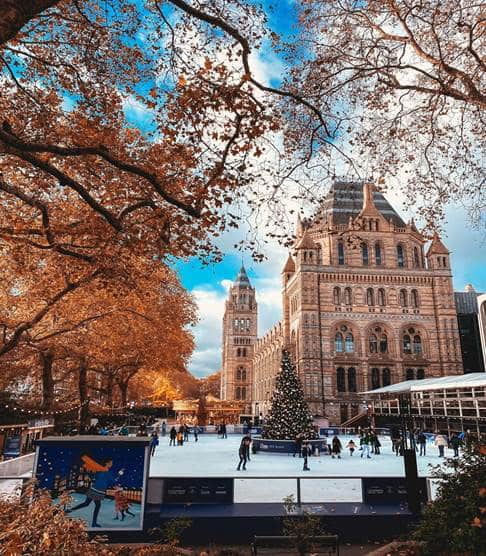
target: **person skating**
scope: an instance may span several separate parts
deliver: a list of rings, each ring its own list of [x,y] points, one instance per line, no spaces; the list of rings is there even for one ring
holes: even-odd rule
[[[227,431],[226,424],[224,421],[221,426],[221,434],[223,439],[227,439]]]
[[[454,457],[458,458],[459,456],[459,447],[460,447],[462,443],[460,439],[457,434],[453,433],[450,443],[452,448],[454,451]]]
[[[183,446],[184,439],[183,434],[183,427],[181,426],[177,432],[177,445],[179,446]]]
[[[297,453],[298,454],[300,459],[301,456],[302,458],[302,451],[303,433],[298,433],[294,441],[294,450],[293,457],[295,457]]]
[[[196,424],[193,429],[194,437],[195,442],[198,442],[198,434],[199,434],[198,430],[198,426]]]
[[[245,442],[246,450],[247,450],[246,457],[247,461],[250,461],[250,452],[252,440],[250,434],[246,434],[248,435],[245,435],[246,443]]]
[[[302,450],[301,448],[302,456],[304,459],[303,466],[303,470],[305,471],[309,471],[310,469],[308,466],[308,458],[312,453],[312,449],[309,445],[307,441],[304,441],[302,445]]]
[[[351,439],[348,443],[346,447],[348,448],[350,452],[350,456],[353,456],[353,454],[356,448],[356,446],[355,442]]]
[[[373,448],[373,452],[375,455],[379,455],[380,454],[380,450],[381,444],[379,440],[378,435],[373,431],[371,434],[371,439]]]
[[[174,425],[172,427],[169,434],[170,439],[169,446],[176,446],[177,431]]]
[[[447,447],[447,442],[446,438],[442,435],[441,434],[437,434],[434,442],[435,446],[437,446],[439,450],[439,457],[444,457],[444,449],[446,445]]]
[[[162,433],[163,438],[164,437],[166,436],[167,426],[166,422],[164,421],[163,421],[161,429]]]
[[[243,470],[246,470],[247,456],[248,451],[249,449],[247,445],[248,441],[248,437],[244,436],[242,440],[238,451],[239,458],[239,462],[237,468],[238,472],[241,469],[241,465]]]
[[[105,499],[107,489],[115,485],[116,478],[111,469],[113,465],[113,460],[109,458],[99,463],[86,454],[81,456],[84,469],[93,474],[93,479],[90,486],[87,491],[85,500],[81,503],[71,508],[65,510],[65,513],[71,513],[83,508],[88,507],[93,501],[94,505],[91,528],[101,527],[97,522],[98,515],[100,510],[102,501]],[[124,473],[121,470],[119,474]]]
[[[420,447],[420,451],[419,455],[421,456],[425,456],[426,454],[426,448],[427,438],[423,431],[420,431],[417,436],[417,441]]]
[[[151,456],[154,456],[156,449],[159,444],[159,439],[157,433],[154,431],[151,436],[150,442],[150,446]]]
[[[187,424],[184,424],[183,427],[183,436],[184,442],[188,442],[189,440],[189,428]]]
[[[341,454],[342,446],[341,442],[339,439],[337,435],[335,435],[332,440],[331,447],[331,453],[333,460],[337,455],[338,459],[341,459],[340,452]]]
[[[399,428],[395,426],[391,428],[391,435],[390,433],[392,444],[392,450],[398,457],[399,453],[399,448],[401,440],[401,435],[399,429]]]
[[[371,434],[370,436],[369,432],[365,432],[363,436],[363,440],[361,457],[362,459],[365,454],[368,459],[371,459],[370,452],[371,438]]]

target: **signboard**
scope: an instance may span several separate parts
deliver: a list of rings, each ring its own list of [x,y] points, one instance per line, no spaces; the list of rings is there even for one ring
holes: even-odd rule
[[[40,419],[33,419],[28,421],[28,427],[31,428],[41,428],[54,427],[54,418],[44,418]]]
[[[169,478],[164,480],[164,486],[163,503],[184,504],[190,503],[195,504],[229,504],[233,503],[233,479],[229,478]]]
[[[48,490],[54,503],[63,504],[68,514],[74,518],[81,519],[86,523],[88,530],[142,530],[145,499],[145,486],[148,474],[148,450],[149,438],[78,436],[76,437],[52,437],[36,441],[37,448],[34,468],[38,488]]]
[[[407,502],[407,489],[405,477],[380,477],[378,478],[362,477],[363,499],[364,503],[377,504],[397,504]],[[418,478],[419,488],[421,492],[423,501],[426,501],[426,478]]]
[[[263,452],[290,453],[294,453],[296,448],[295,440],[278,440],[255,438],[253,440],[253,450],[256,452],[262,451]],[[317,439],[309,440],[308,442],[312,447],[313,452],[317,446],[321,452],[328,450],[327,449],[327,438],[322,439]]]
[[[319,431],[319,435],[322,436],[331,436],[338,435],[340,434],[339,429],[339,428],[335,427],[337,428],[320,428]]]
[[[11,436],[6,439],[3,455],[6,458],[10,458],[19,457],[21,454],[21,436],[19,435],[17,436]]]

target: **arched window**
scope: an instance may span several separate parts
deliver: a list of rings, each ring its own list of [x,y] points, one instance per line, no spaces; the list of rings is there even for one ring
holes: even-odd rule
[[[237,351],[237,357],[241,357],[241,348],[238,348]]]
[[[369,288],[368,287],[366,297],[367,295],[367,304],[370,306],[374,306],[374,292],[372,288]]]
[[[404,250],[402,245],[400,244],[398,245],[397,246],[397,261],[398,267],[404,267],[405,265]]]
[[[419,252],[417,247],[414,247],[413,252],[414,262],[414,266],[417,268],[421,267],[420,266],[420,261]]]
[[[341,301],[341,292],[339,287],[335,287],[333,291],[333,300],[335,305],[340,305]]]
[[[408,368],[406,370],[406,380],[414,380],[414,369]]]
[[[407,334],[406,333],[403,337],[403,352],[406,354],[411,354],[412,352],[411,337]]]
[[[385,367],[382,371],[382,382],[383,386],[387,386],[391,384],[391,376],[390,369],[386,368]]]
[[[246,387],[242,387],[241,390],[241,399],[244,400],[246,399]]]
[[[241,377],[242,381],[246,381],[247,379],[247,373],[246,369],[242,369],[241,373]]]
[[[366,243],[362,243],[361,247],[362,253],[362,259],[363,265],[368,265],[369,263],[369,251],[368,246]]]
[[[379,343],[379,349],[380,353],[387,353],[388,351],[388,339],[386,334],[381,334],[380,340]]]
[[[370,353],[377,353],[378,349],[378,342],[377,337],[375,334],[371,334],[369,338],[369,349]]]
[[[342,334],[338,332],[335,336],[335,351],[338,352],[343,352],[343,338]]]
[[[425,373],[424,369],[418,369],[417,372],[417,379],[420,380],[424,379],[425,377]]]
[[[419,335],[415,335],[413,339],[413,352],[416,354],[421,354],[422,352],[422,343],[421,338]]]
[[[375,389],[380,388],[380,373],[378,368],[372,368],[371,371],[371,385],[372,389]]]
[[[345,351],[349,353],[350,352],[354,352],[354,339],[352,333],[347,333],[345,339]]]
[[[352,292],[351,288],[347,287],[344,291],[344,296],[345,304],[348,305],[352,305]]]
[[[419,307],[419,300],[418,291],[414,289],[411,292],[411,306],[415,308]]]
[[[247,356],[247,350],[246,348],[242,348],[242,356],[245,357]]]
[[[236,387],[235,392],[235,398],[236,400],[240,400],[241,398],[241,389],[240,387]]]
[[[348,371],[348,391],[351,392],[357,392],[356,372],[356,368],[349,368]]]
[[[376,243],[375,246],[375,261],[378,266],[382,265],[382,248],[380,243]]]
[[[384,306],[386,305],[386,298],[385,291],[383,288],[379,288],[381,289],[378,289],[377,296],[378,305],[383,307]]]
[[[239,381],[241,380],[242,376],[242,374],[241,367],[239,367],[236,372],[236,380]]]
[[[345,264],[344,247],[344,243],[342,242],[338,242],[338,263],[339,265],[343,265]]]
[[[336,372],[336,377],[337,391],[340,392],[344,392],[346,391],[345,384],[345,369],[343,368],[338,368]]]
[[[407,307],[407,294],[406,290],[400,290],[399,295],[399,300],[400,306],[405,307]]]

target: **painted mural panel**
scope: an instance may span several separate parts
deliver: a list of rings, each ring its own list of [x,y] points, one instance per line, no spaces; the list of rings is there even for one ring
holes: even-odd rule
[[[76,439],[48,439],[38,442],[35,470],[39,488],[48,490],[54,503],[63,503],[68,514],[74,518],[84,520],[89,530],[112,529],[136,530],[142,529],[148,464],[148,440],[87,437],[76,437]],[[64,500],[66,493],[69,497],[67,502]]]

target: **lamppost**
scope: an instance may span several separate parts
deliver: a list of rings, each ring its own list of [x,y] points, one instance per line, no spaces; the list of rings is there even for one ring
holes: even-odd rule
[[[403,444],[403,452],[405,472],[405,477],[407,492],[407,499],[409,510],[414,514],[420,513],[421,509],[421,495],[417,467],[416,452],[414,444],[411,440],[412,431],[410,426],[411,414],[411,394],[409,392],[400,394],[398,398],[402,432]],[[410,440],[410,448],[408,445]]]

